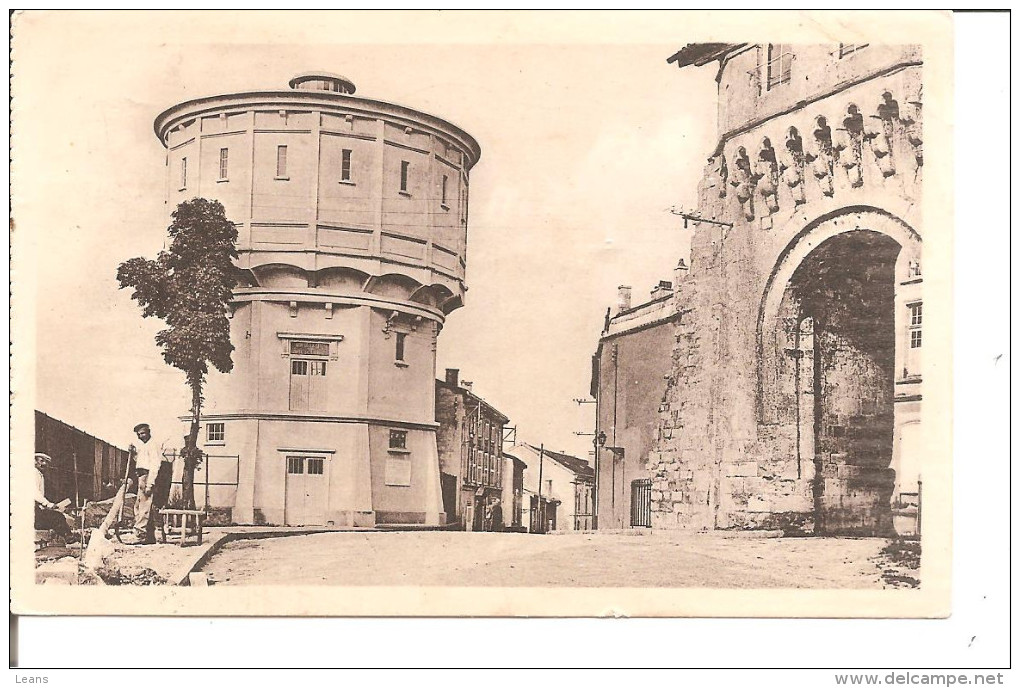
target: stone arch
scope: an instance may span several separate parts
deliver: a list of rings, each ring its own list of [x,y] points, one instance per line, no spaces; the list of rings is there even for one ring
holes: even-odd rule
[[[316,274],[317,285],[323,289],[353,293],[360,292],[369,277],[368,273],[354,268],[343,266],[325,268],[318,270]]]
[[[453,297],[453,293],[449,288],[442,284],[435,283],[428,285],[424,285],[419,288],[410,295],[409,300],[417,303],[421,303],[430,307],[442,310],[444,304]]]
[[[293,289],[294,288],[304,289],[309,287],[309,276],[307,271],[300,267],[282,263],[268,263],[254,266],[250,270],[260,287]]]
[[[887,211],[855,205],[817,217],[796,233],[780,254],[763,291],[757,328],[759,436],[769,438],[769,451],[780,457],[795,456],[796,478],[810,488],[815,533],[888,533],[892,526],[889,504],[894,488],[894,471],[890,465],[896,453],[897,410],[895,401],[898,295],[909,281],[909,266],[920,253],[920,237],[902,220]]]
[[[410,301],[410,296],[423,285],[413,278],[403,274],[395,273],[389,273],[371,279],[366,286],[365,291],[372,294],[388,298]]]
[[[759,423],[768,422],[768,411],[765,407],[769,391],[769,372],[775,370],[776,349],[765,345],[766,329],[778,317],[785,290],[797,270],[811,252],[829,239],[848,232],[867,230],[885,235],[898,243],[902,249],[897,264],[897,275],[908,260],[919,258],[921,242],[919,234],[899,217],[879,208],[867,206],[850,206],[831,211],[812,220],[796,233],[779,255],[766,283],[761,299],[756,333],[757,359],[757,413]]]

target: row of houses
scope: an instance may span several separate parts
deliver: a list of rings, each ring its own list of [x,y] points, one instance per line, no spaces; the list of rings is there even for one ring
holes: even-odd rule
[[[447,369],[444,379],[436,381],[436,405],[437,435],[443,503],[447,523],[468,530],[507,530],[538,533],[556,530],[587,530],[592,528],[594,470],[584,459],[523,442],[516,443],[507,417],[473,391],[473,382],[460,380],[458,369]]]

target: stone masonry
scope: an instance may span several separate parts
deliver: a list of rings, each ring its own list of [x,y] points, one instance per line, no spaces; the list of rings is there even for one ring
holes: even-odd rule
[[[917,420],[921,376],[907,373],[907,348],[921,343],[910,339],[904,314],[920,293],[920,187],[923,160],[921,126],[921,58],[913,46],[871,46],[844,54],[845,46],[782,46],[794,55],[787,83],[775,83],[772,45],[707,44],[687,46],[671,59],[682,67],[719,62],[720,140],[700,181],[689,272],[677,286],[677,319],[671,371],[662,401],[657,439],[647,461],[652,478],[652,527],[699,529],[781,529],[790,533],[888,533],[900,426]]]

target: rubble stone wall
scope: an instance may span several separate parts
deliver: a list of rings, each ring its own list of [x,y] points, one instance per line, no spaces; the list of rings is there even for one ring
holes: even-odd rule
[[[749,111],[744,129],[730,121],[700,183],[697,216],[726,224],[694,223],[690,272],[678,285],[673,363],[660,409],[657,438],[649,457],[654,528],[780,529],[804,534],[827,532],[870,534],[888,531],[894,427],[893,376],[899,341],[893,316],[896,291],[913,261],[920,265],[919,204],[922,166],[921,71],[915,52],[892,52],[889,59],[911,58],[874,71],[873,78],[831,85],[831,94],[782,110],[774,97],[767,103],[778,115]],[[807,316],[817,320],[817,331],[797,333]],[[853,308],[839,297],[852,287]],[[862,342],[861,333],[879,333]],[[847,270],[831,270],[841,260]]]

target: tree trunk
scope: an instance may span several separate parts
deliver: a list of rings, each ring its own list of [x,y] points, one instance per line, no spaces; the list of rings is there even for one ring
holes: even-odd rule
[[[182,498],[187,509],[194,509],[196,505],[194,495],[194,480],[196,468],[201,459],[201,454],[197,447],[197,443],[200,425],[201,403],[202,398],[200,381],[192,383],[192,420],[190,430],[186,440],[186,445],[182,454],[184,458],[184,464],[182,482]]]

